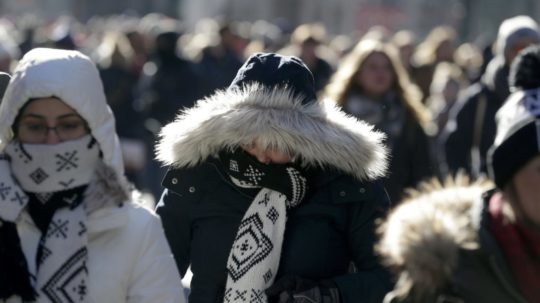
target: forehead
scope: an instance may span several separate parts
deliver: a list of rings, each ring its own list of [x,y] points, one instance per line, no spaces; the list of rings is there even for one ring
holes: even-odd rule
[[[73,114],[77,115],[76,111],[60,99],[52,97],[48,97],[44,98],[39,98],[31,100],[23,109],[21,113],[21,118],[29,115],[34,116],[41,116],[47,118],[54,118],[67,115]]]

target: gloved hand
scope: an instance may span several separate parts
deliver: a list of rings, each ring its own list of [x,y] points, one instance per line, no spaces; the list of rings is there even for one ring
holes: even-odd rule
[[[270,302],[281,303],[340,303],[339,290],[333,281],[329,280],[315,281],[295,276],[284,276],[267,289],[266,292]]]

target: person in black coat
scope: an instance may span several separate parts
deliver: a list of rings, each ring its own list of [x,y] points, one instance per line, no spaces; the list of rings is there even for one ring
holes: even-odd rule
[[[379,178],[385,174],[387,153],[382,141],[383,136],[369,125],[345,114],[334,105],[316,100],[311,72],[299,58],[268,53],[259,53],[250,57],[240,69],[229,88],[197,102],[194,108],[181,112],[174,122],[163,128],[157,150],[157,158],[170,167],[163,182],[165,189],[157,208],[178,266],[183,276],[190,265],[192,276],[189,302],[308,302],[380,302],[391,286],[389,276],[373,252],[375,220],[385,215],[389,207],[389,199]]]
[[[484,74],[479,82],[473,84],[465,90],[462,96],[451,108],[447,125],[440,137],[439,148],[445,159],[442,170],[442,174],[453,174],[462,169],[474,177],[479,177],[487,174],[487,167],[486,162],[488,150],[493,143],[496,131],[495,115],[498,109],[502,106],[509,94],[508,76],[511,63],[520,51],[529,45],[540,43],[540,29],[535,21],[527,16],[517,16],[505,20],[500,25],[495,48],[495,56],[489,63]]]
[[[496,115],[496,137],[487,155],[489,179],[469,184],[468,177],[461,175],[453,181],[449,178],[445,184],[427,183],[420,186],[414,194],[393,210],[380,228],[381,238],[378,248],[387,263],[397,275],[395,288],[385,298],[385,303],[442,302],[537,302],[540,297],[540,212],[538,201],[540,193],[540,73],[540,45],[526,47],[511,64],[509,81],[512,92]]]

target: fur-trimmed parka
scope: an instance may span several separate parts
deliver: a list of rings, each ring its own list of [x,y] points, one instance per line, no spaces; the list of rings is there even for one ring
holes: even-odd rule
[[[488,190],[491,185],[487,183],[478,183],[471,185],[459,178],[457,182],[443,186],[437,183],[423,184],[422,189],[398,206],[378,229],[382,236],[377,248],[384,257],[387,265],[395,270],[397,282],[394,290],[387,295],[384,302],[388,303],[405,302],[464,302],[468,303],[479,302],[526,302],[520,294],[500,248],[488,229],[489,219],[487,212],[487,204],[495,190]]]
[[[378,178],[384,175],[386,167],[386,151],[381,141],[383,136],[367,124],[345,115],[331,102],[313,102],[303,103],[287,87],[269,88],[256,83],[219,92],[206,99],[199,101],[195,107],[180,113],[174,122],[163,128],[158,148],[158,159],[171,167],[162,184],[167,187],[157,208],[178,266],[183,276],[190,265],[192,273],[190,302],[222,302],[225,288],[227,259],[240,222],[253,198],[237,190],[224,172],[218,153],[249,144],[256,139],[262,146],[288,152],[305,171],[309,185],[309,191],[301,205],[289,211],[279,269],[276,279],[288,275],[314,280],[332,279],[337,285],[343,302],[380,302],[390,286],[388,275],[373,252],[375,220],[385,214],[389,207],[388,197]],[[353,262],[356,272],[349,272]]]

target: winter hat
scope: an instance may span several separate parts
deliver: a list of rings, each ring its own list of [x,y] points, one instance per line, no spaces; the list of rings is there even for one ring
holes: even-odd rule
[[[490,176],[498,187],[502,189],[521,168],[537,155],[540,154],[540,88],[521,91],[513,93],[499,110],[496,116],[497,124],[497,133],[494,144],[490,149],[488,155],[488,167]]]
[[[539,87],[540,87],[540,45],[531,45],[520,52],[511,65],[509,77],[509,84],[512,91],[533,89]]]
[[[495,48],[496,54],[501,55],[507,58],[510,48],[519,40],[526,38],[536,39],[536,41],[540,42],[540,29],[537,23],[529,16],[521,15],[504,20],[499,27]]]
[[[311,72],[301,59],[293,56],[285,56],[273,53],[256,53],[249,58],[238,71],[236,76],[230,85],[228,90],[242,88],[249,83],[256,82],[270,88],[277,86],[285,86],[292,91],[294,95],[301,98],[303,104],[316,100],[316,95],[314,87],[314,79]]]

